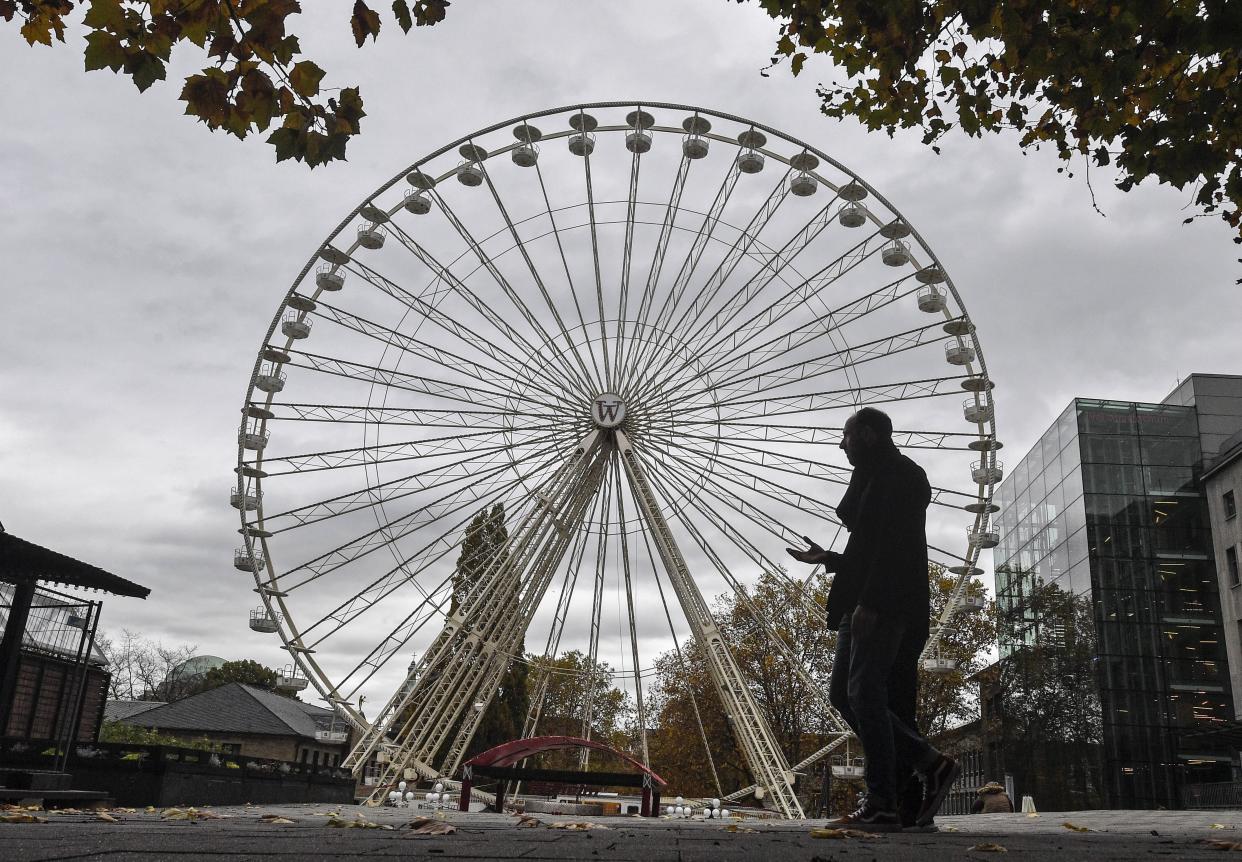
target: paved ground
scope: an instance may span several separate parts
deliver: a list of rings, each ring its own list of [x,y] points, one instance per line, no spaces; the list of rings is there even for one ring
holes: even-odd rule
[[[594,821],[609,828],[578,831],[553,828],[552,824],[582,821],[541,814],[537,826],[522,828],[514,816],[449,813],[444,820],[458,831],[447,835],[417,835],[408,824],[419,812],[320,805],[287,805],[204,809],[205,819],[183,819],[184,812],[111,810],[112,823],[93,813],[37,813],[46,823],[0,823],[0,861],[11,862],[42,860],[209,860],[283,857],[297,861],[387,857],[444,859],[631,860],[638,862],[763,859],[832,862],[839,860],[988,860],[1001,851],[980,849],[989,844],[1004,846],[1011,859],[1106,862],[1166,858],[1178,860],[1219,859],[1220,844],[1242,843],[1242,812],[1095,812],[994,815],[941,818],[939,834],[888,834],[871,839],[814,837],[811,831],[823,821],[787,822],[739,821],[731,825],[709,822],[605,818]],[[349,821],[360,811],[369,822],[393,828],[331,828],[332,820]],[[277,815],[293,823],[269,822],[263,816]],[[1072,831],[1064,823],[1091,831]]]

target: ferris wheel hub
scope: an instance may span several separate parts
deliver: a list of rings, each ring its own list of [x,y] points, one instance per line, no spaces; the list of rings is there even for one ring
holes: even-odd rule
[[[592,419],[598,427],[607,429],[616,428],[622,424],[626,415],[626,404],[618,395],[611,393],[605,393],[595,398],[592,404]]]

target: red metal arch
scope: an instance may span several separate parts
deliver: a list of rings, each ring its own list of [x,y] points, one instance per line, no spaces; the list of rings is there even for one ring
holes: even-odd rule
[[[543,736],[515,740],[501,744],[479,754],[467,761],[466,766],[510,766],[519,761],[543,752],[576,748],[588,748],[608,753],[614,756],[647,775],[659,786],[664,786],[668,783],[649,768],[626,753],[603,743],[583,738],[567,736]]]

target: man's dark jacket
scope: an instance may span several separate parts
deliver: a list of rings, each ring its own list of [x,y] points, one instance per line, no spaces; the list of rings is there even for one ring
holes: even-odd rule
[[[929,628],[930,596],[925,521],[931,494],[925,471],[889,443],[874,454],[868,463],[856,466],[848,488],[837,509],[838,518],[851,531],[827,600],[827,623],[833,629],[860,604],[882,616],[895,618],[906,624],[908,633],[926,636]]]

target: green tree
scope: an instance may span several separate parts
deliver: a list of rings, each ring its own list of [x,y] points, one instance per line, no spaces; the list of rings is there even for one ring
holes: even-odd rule
[[[296,700],[293,694],[277,688],[278,673],[254,660],[246,659],[227,662],[220,666],[208,670],[187,692],[185,696],[201,693],[233,682],[240,683],[271,691]]]
[[[290,17],[302,12],[298,0],[162,0],[158,3],[135,0],[0,0],[0,19],[20,22],[20,33],[30,45],[64,42],[67,27],[78,25],[86,31],[84,56],[86,71],[106,69],[129,76],[141,92],[165,77],[173,49],[191,45],[203,51],[209,64],[184,80],[180,95],[187,114],[196,117],[213,131],[221,129],[240,138],[273,128],[266,141],[274,147],[278,161],[292,157],[312,167],[345,157],[348,140],[360,132],[364,109],[359,87],[344,87],[331,97],[321,85],[326,72],[310,59],[302,59],[299,38],[289,30]],[[433,25],[442,19],[450,0],[393,0],[391,7],[394,20],[406,33],[415,25]],[[378,37],[382,19],[362,0],[355,0],[348,22],[357,46]],[[78,9],[86,9],[80,20],[73,20]]]
[[[534,734],[539,736],[558,735],[579,737],[583,735],[583,721],[589,706],[591,716],[590,737],[622,750],[633,749],[633,705],[627,693],[613,685],[613,669],[605,662],[597,662],[592,666],[589,657],[580,651],[573,650],[551,660],[533,656],[528,657],[533,678],[546,682],[540,709],[540,718]],[[548,752],[540,756],[540,764],[549,768],[576,769],[580,760],[578,751]]]
[[[1202,214],[1215,213],[1242,232],[1242,52],[1242,5],[1226,0],[1145,0],[1123,4],[1109,0],[1050,0],[1040,3],[967,0],[820,0],[760,0],[761,7],[781,24],[774,63],[787,58],[796,76],[812,55],[826,55],[845,77],[818,89],[824,113],[833,118],[855,117],[871,130],[920,129],[925,143],[933,146],[955,127],[971,137],[1015,129],[1022,149],[1048,144],[1068,163],[1076,159],[1085,168],[1115,165],[1118,187],[1125,192],[1149,177],[1181,189],[1189,187]]]

